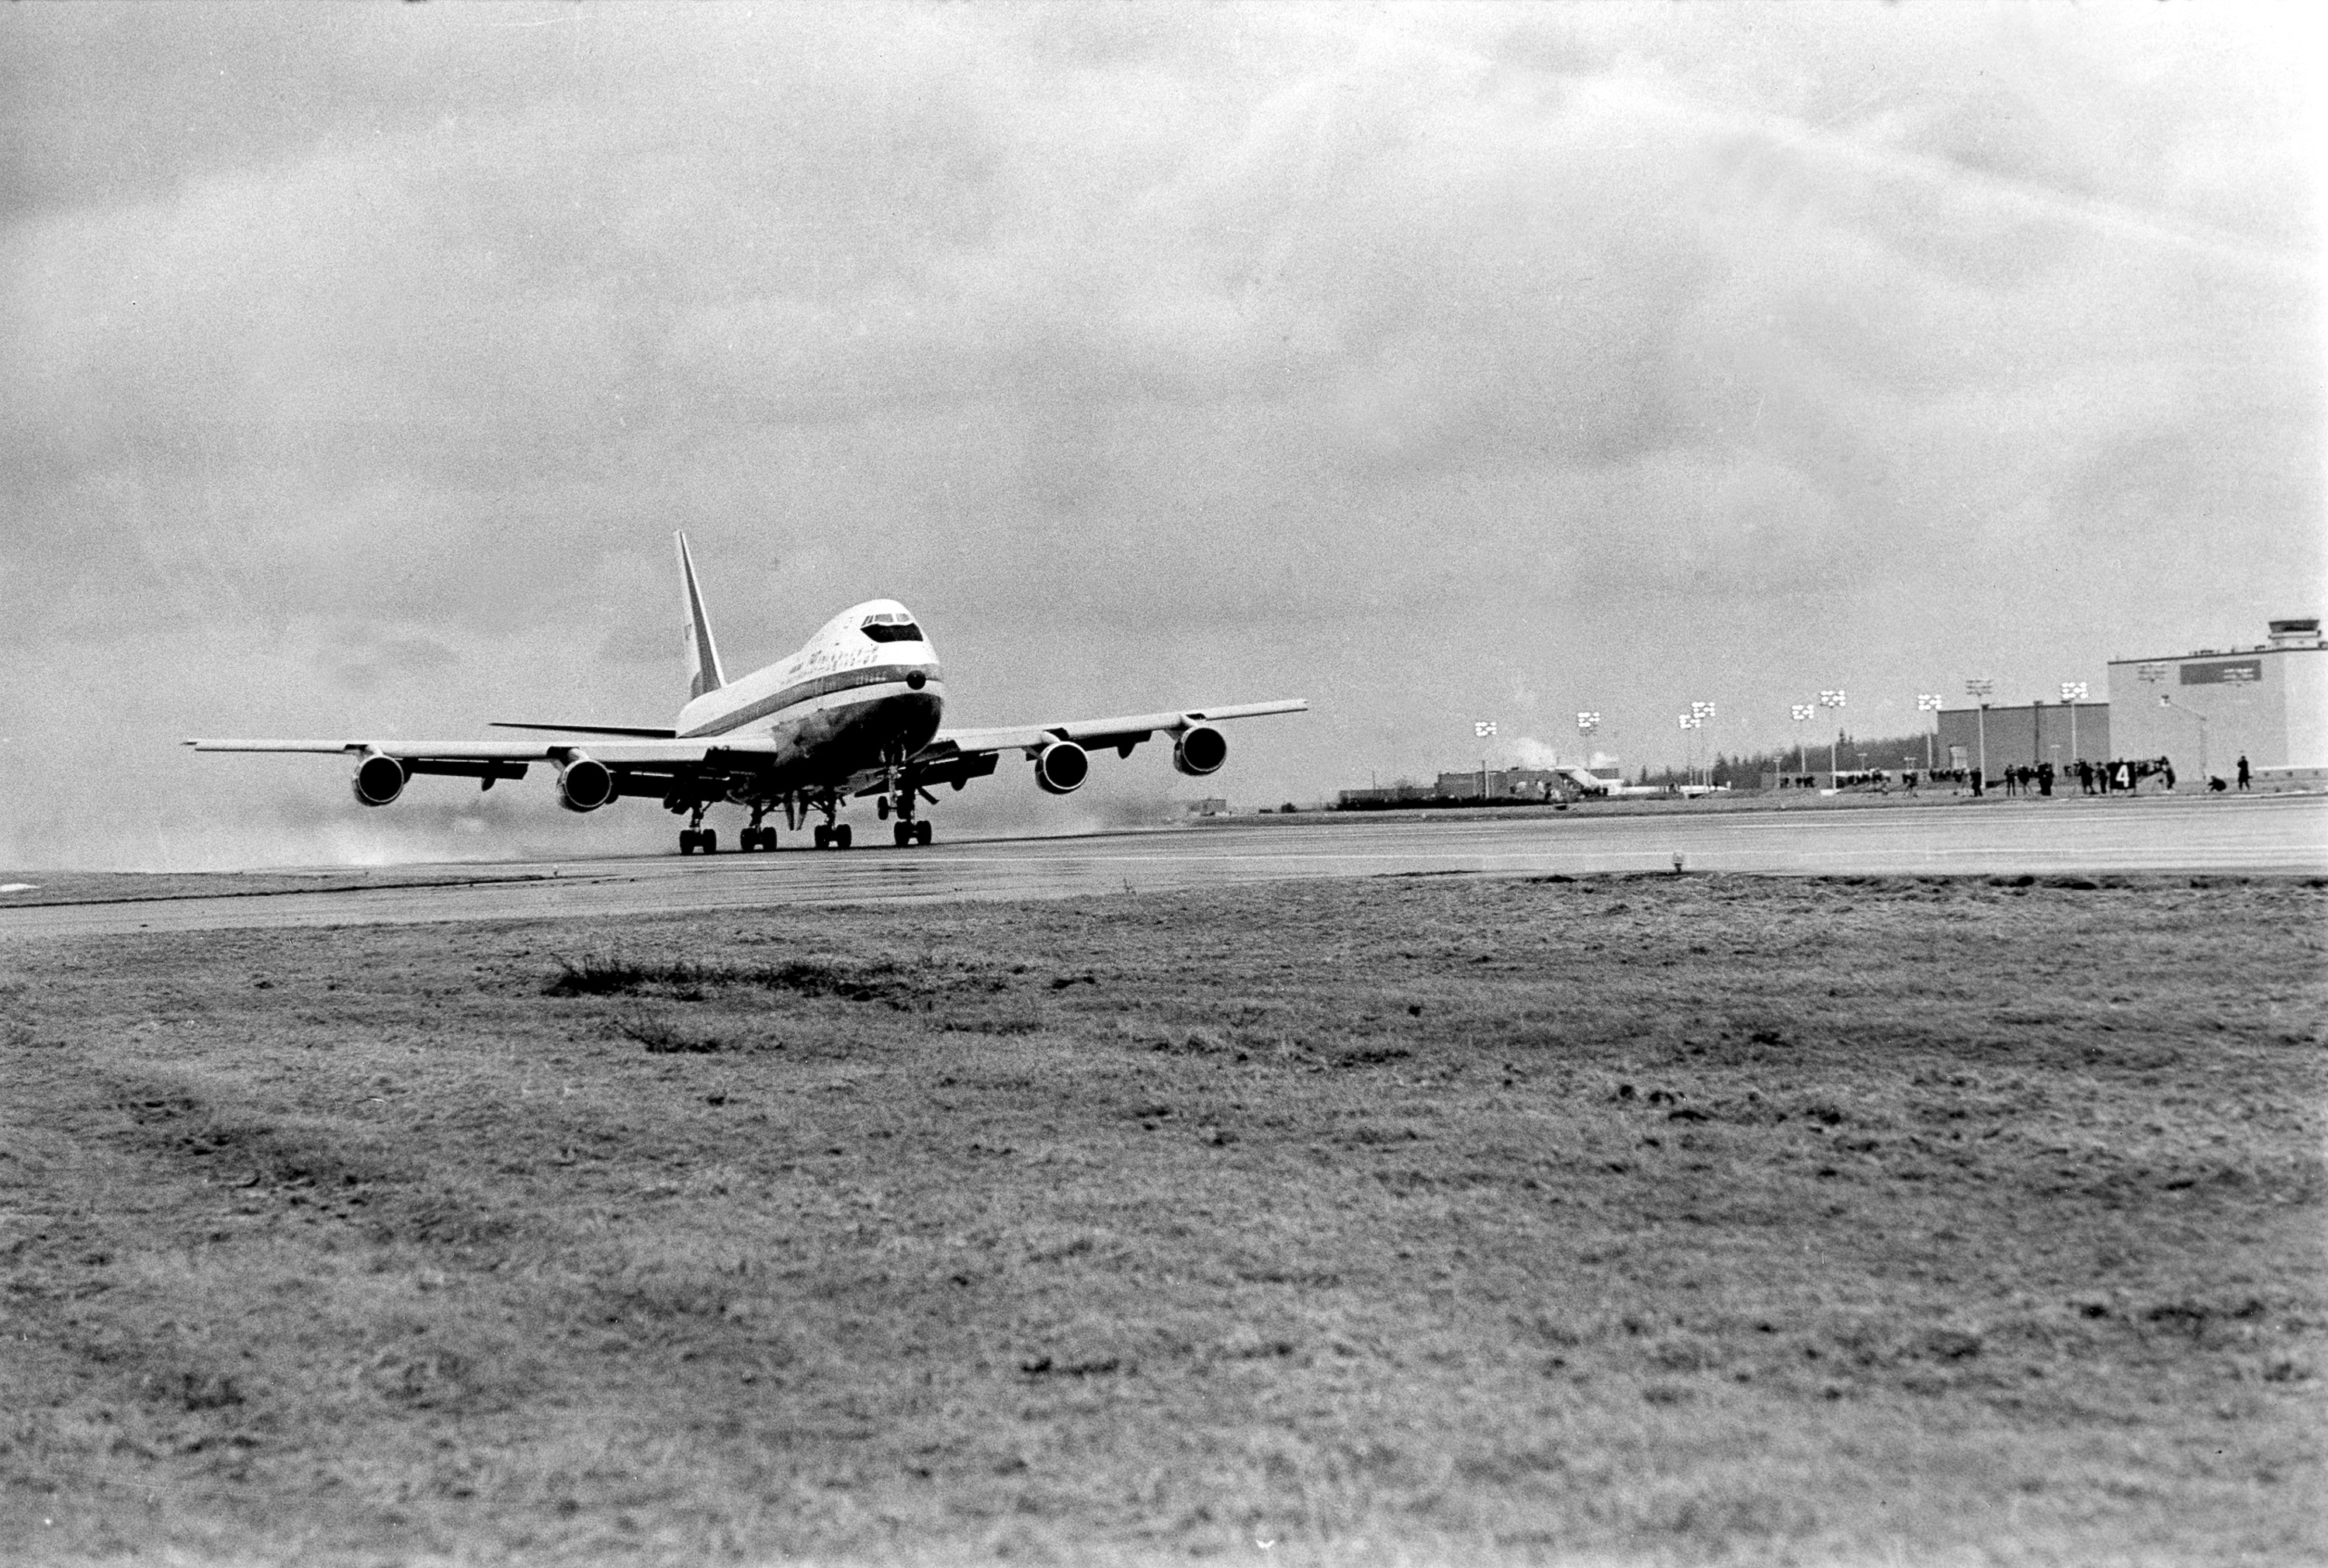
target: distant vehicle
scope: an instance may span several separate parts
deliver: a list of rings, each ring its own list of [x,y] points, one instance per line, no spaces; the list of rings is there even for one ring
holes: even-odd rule
[[[851,828],[837,819],[845,801],[872,795],[897,848],[931,843],[932,825],[918,811],[938,784],[955,789],[995,772],[1002,754],[1017,750],[1032,763],[1037,784],[1048,794],[1070,794],[1086,780],[1089,750],[1113,747],[1121,757],[1159,733],[1172,737],[1174,767],[1187,776],[1209,776],[1224,765],[1227,748],[1218,721],[1307,709],[1307,700],[1291,699],[1012,728],[951,731],[941,728],[944,688],[939,662],[913,615],[896,600],[868,600],[833,616],[793,656],[731,682],[725,680],[684,533],[674,535],[686,604],[690,697],[670,728],[580,724],[497,723],[495,727],[596,737],[589,740],[404,742],[359,740],[189,739],[199,752],[349,753],[359,758],[352,784],[357,802],[371,808],[393,803],[415,774],[474,778],[487,790],[498,780],[521,778],[537,761],[556,766],[559,803],[570,812],[591,812],[624,795],[651,798],[690,821],[680,835],[681,854],[717,851],[717,831],[703,824],[709,807],[729,802],[751,812],[738,842],[745,851],[774,850],[778,831],[763,820],[780,808],[791,831],[816,813],[815,847],[850,849]]]

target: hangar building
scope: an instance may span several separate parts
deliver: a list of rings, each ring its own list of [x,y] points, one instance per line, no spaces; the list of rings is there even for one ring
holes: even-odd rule
[[[1982,737],[1985,730],[1986,769],[1993,779],[2009,766],[2052,764],[2058,771],[2071,767],[2079,757],[2097,764],[2112,758],[2112,709],[2107,702],[2045,703],[2041,701],[2014,706],[1970,707],[1942,709],[1938,715],[1935,766],[1965,770],[1979,766],[1983,756]]]
[[[2268,643],[2236,650],[2204,649],[2182,656],[2111,661],[2108,667],[2114,745],[2119,756],[2133,757],[2164,756],[2198,764],[2192,772],[2229,776],[2243,754],[2256,770],[2328,767],[2328,640],[2323,640],[2319,618],[2270,621]]]

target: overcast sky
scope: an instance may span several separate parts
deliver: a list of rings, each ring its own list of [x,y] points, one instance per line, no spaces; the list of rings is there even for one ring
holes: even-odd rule
[[[0,10],[0,381],[8,437],[0,446],[0,864],[155,866],[663,843],[671,820],[639,801],[587,819],[549,812],[542,776],[493,792],[426,779],[389,812],[362,812],[334,759],[194,757],[184,734],[470,737],[493,718],[666,723],[684,694],[669,532],[690,530],[730,671],[778,658],[844,604],[892,595],[915,608],[946,663],[953,722],[994,724],[1302,694],[1316,713],[1237,727],[1221,790],[1246,805],[1507,756],[1524,737],[1575,754],[1574,710],[1594,708],[1626,766],[1680,760],[1676,712],[1714,699],[1722,749],[1790,742],[1788,704],[1839,685],[1863,734],[1917,729],[1915,694],[1991,674],[2006,701],[2103,677],[2107,659],[2260,640],[2266,620],[2324,606],[2315,46],[2304,10],[2206,5],[778,6],[463,5],[11,5]],[[1013,764],[975,809],[1067,824],[1194,796],[1153,749],[1097,765],[1086,797],[1045,803]]]

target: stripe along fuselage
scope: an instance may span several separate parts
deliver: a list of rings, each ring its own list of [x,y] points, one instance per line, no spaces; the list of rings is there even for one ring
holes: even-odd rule
[[[938,660],[909,613],[895,600],[878,599],[858,605],[831,619],[794,655],[693,698],[681,711],[676,725],[678,737],[689,739],[769,735],[779,749],[773,783],[817,782],[901,761],[927,745],[940,728],[944,687]]]

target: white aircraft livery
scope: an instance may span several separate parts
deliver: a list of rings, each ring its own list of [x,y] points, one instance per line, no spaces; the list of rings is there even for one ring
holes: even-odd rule
[[[690,822],[679,836],[681,854],[718,850],[717,831],[703,824],[710,806],[730,802],[751,813],[738,842],[744,851],[774,850],[778,830],[765,820],[779,809],[792,831],[815,815],[815,847],[849,849],[851,827],[837,819],[845,801],[872,795],[898,848],[931,843],[932,825],[919,812],[936,784],[960,790],[970,780],[994,773],[1003,754],[1017,751],[1032,763],[1036,784],[1049,794],[1072,793],[1087,777],[1089,750],[1113,747],[1122,757],[1159,733],[1172,737],[1174,766],[1186,775],[1206,776],[1223,766],[1227,743],[1216,726],[1222,720],[1306,710],[1306,700],[1291,699],[1017,728],[951,731],[941,727],[945,687],[937,657],[912,615],[896,600],[870,600],[835,615],[793,656],[729,683],[719,661],[684,532],[675,536],[686,604],[690,697],[671,728],[516,722],[493,726],[586,739],[427,743],[353,740],[189,739],[197,751],[329,753],[354,755],[353,794],[366,807],[390,805],[416,774],[476,778],[483,790],[543,762],[556,768],[559,803],[570,812],[590,812],[624,795],[652,798]]]

